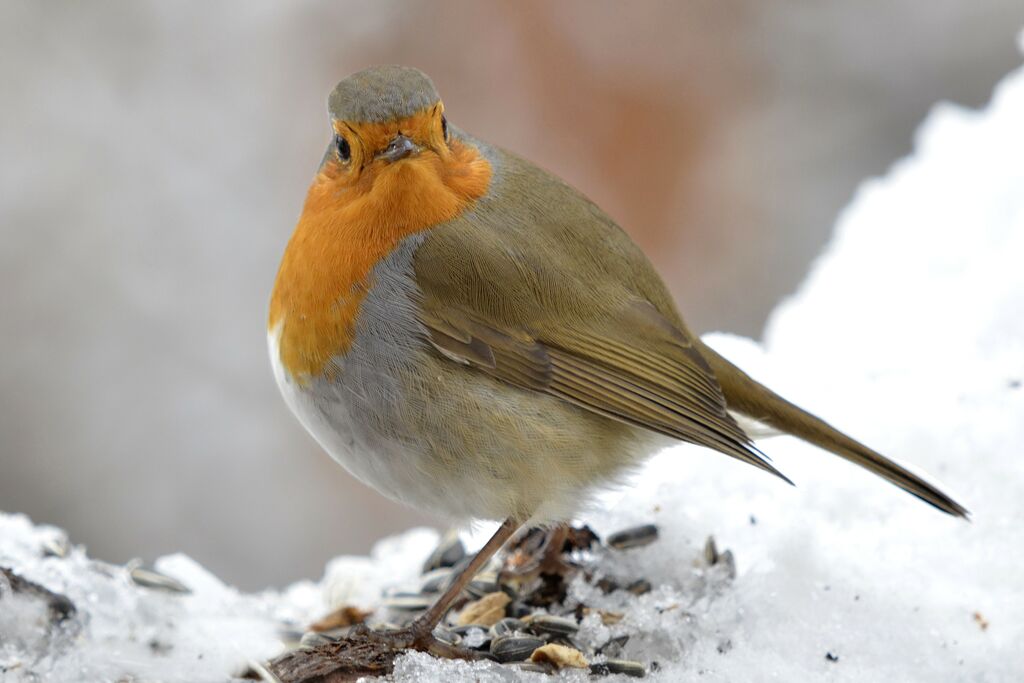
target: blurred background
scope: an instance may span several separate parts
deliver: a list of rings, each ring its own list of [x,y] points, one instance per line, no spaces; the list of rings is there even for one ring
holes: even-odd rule
[[[911,151],[914,128],[938,99],[980,106],[997,80],[1021,61],[1013,40],[1024,22],[1021,0],[876,0],[854,3],[745,0],[688,3],[595,1],[397,2],[52,2],[5,0],[0,12],[0,508],[64,527],[95,556],[113,562],[183,550],[226,579],[248,589],[320,575],[325,559],[343,552],[364,553],[379,536],[416,524],[441,522],[381,498],[328,459],[289,414],[273,383],[265,347],[266,306],[276,267],[328,137],[326,95],[343,76],[374,63],[414,64],[434,77],[452,121],[559,174],[598,202],[636,238],[669,283],[696,331],[724,330],[757,337],[772,306],[797,286],[859,182]]]

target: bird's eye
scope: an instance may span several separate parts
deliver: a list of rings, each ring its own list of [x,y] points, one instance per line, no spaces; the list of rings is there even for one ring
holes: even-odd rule
[[[448,140],[449,136],[448,126],[446,118],[443,114],[441,120],[442,131],[445,142]]]
[[[342,135],[335,135],[335,145],[338,156],[341,161],[346,162],[350,160],[351,156],[351,150],[348,142]]]

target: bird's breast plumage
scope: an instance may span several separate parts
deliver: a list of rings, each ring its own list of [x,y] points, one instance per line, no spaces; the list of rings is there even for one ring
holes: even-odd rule
[[[402,161],[371,177],[367,176],[352,180],[337,161],[326,160],[309,189],[303,211],[281,262],[271,299],[268,329],[280,326],[278,346],[281,367],[301,383],[322,375],[332,376],[337,370],[334,359],[345,354],[352,343],[356,322],[368,289],[374,286],[370,276],[375,266],[390,255],[404,239],[457,217],[487,191],[491,176],[490,164],[472,145],[456,142],[445,159],[432,154]]]

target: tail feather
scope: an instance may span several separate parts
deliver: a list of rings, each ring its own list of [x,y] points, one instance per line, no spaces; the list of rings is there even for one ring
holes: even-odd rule
[[[965,508],[939,489],[903,467],[839,431],[820,419],[782,398],[750,377],[702,342],[699,350],[711,366],[725,395],[728,408],[827,450],[870,471],[947,514],[967,518],[968,512]]]

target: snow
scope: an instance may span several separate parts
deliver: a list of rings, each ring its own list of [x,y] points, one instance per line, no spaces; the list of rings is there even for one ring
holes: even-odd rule
[[[1019,681],[1024,674],[1024,530],[1024,304],[1024,68],[1006,77],[982,113],[939,105],[919,130],[915,152],[883,177],[864,184],[838,222],[833,239],[798,293],[774,312],[763,343],[716,334],[708,342],[772,387],[876,448],[934,476],[972,511],[972,523],[946,517],[866,473],[786,436],[765,440],[761,446],[796,483],[796,489],[705,450],[680,445],[653,458],[628,487],[602,498],[583,518],[601,535],[635,524],[657,523],[661,538],[647,548],[597,554],[600,573],[645,577],[656,588],[642,597],[619,591],[606,595],[580,579],[573,583],[568,600],[623,613],[622,622],[605,626],[595,614],[585,618],[579,638],[595,644],[625,632],[633,635],[620,656],[659,665],[646,680],[764,681],[779,680]],[[39,597],[16,591],[0,577],[0,681],[226,681],[283,650],[286,638],[339,603],[375,606],[384,590],[414,581],[439,534],[421,528],[380,542],[370,556],[333,559],[320,583],[300,582],[284,590],[242,595],[181,554],[160,558],[153,569],[184,584],[187,594],[134,584],[128,568],[91,560],[82,547],[69,547],[58,529],[34,526],[24,516],[0,514],[0,566],[70,599],[78,611],[56,625]],[[476,681],[549,680],[487,663],[446,662],[413,653],[398,660],[394,681]],[[708,533],[736,555],[736,579],[721,565],[709,568],[699,560]],[[480,526],[468,537],[479,546],[490,528]],[[585,680],[585,672],[563,671],[560,680]]]

